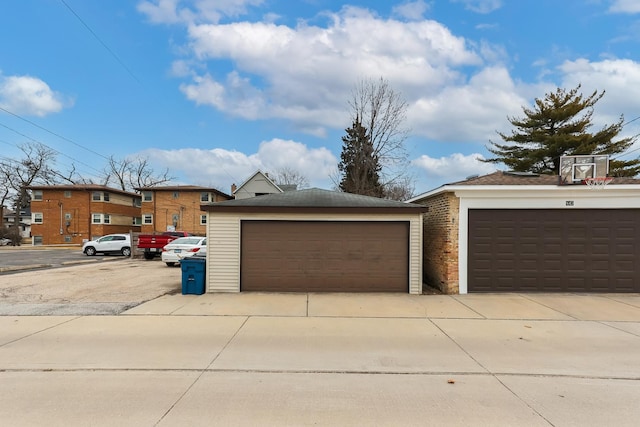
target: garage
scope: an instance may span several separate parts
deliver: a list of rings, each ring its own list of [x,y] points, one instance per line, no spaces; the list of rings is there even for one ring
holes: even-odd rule
[[[426,208],[420,205],[314,188],[201,205],[202,210],[207,211],[207,226],[208,246],[206,284],[207,292],[392,292],[422,294],[422,216]]]
[[[422,204],[427,208],[424,217],[423,282],[448,294],[465,294],[471,292],[534,292],[619,293],[640,292],[640,179],[628,177],[598,177],[604,185],[596,187],[569,177],[507,171],[498,171],[482,176],[471,176],[462,181],[444,185],[411,199],[410,202]]]
[[[241,291],[315,292],[408,292],[409,248],[409,222],[351,221],[249,221],[241,223]]]
[[[488,209],[471,209],[468,213],[469,223],[468,292],[501,292],[505,291],[534,292],[640,292],[640,246],[635,243],[640,241],[640,209],[580,209],[572,210],[550,209],[504,210]]]

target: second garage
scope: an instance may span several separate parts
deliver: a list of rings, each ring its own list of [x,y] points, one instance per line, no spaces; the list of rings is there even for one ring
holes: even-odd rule
[[[469,223],[468,268],[468,292],[506,291],[579,292],[640,292],[640,246],[635,242],[640,242],[640,209],[578,209],[572,210],[550,209],[529,209],[525,210],[505,209],[473,209],[468,211]]]

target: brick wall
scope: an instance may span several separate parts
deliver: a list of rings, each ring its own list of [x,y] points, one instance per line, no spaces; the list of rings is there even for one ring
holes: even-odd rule
[[[458,259],[459,199],[452,193],[447,192],[419,202],[417,202],[430,208],[423,218],[423,227],[424,231],[423,244],[423,282],[438,289],[447,294],[459,294]]]
[[[140,226],[133,226],[133,217],[140,217],[140,208],[134,206],[132,197],[110,193],[110,201],[92,201],[92,190],[54,189],[42,189],[42,200],[31,200],[31,207],[32,216],[31,235],[40,239],[42,245],[69,244],[81,244],[85,241],[108,234],[119,233],[128,233],[132,231],[139,231]],[[110,224],[92,224],[92,214],[110,215]],[[34,223],[35,214],[42,214],[42,223]]]
[[[201,204],[210,203],[201,201],[201,192],[204,190],[193,190],[195,191],[173,189],[164,191],[156,188],[153,192],[153,201],[142,201],[142,215],[148,214],[153,215],[153,224],[143,224],[141,231],[144,234],[160,233],[166,231],[168,226],[175,226],[175,230],[188,232],[195,235],[206,236],[206,224],[201,224],[201,214],[206,216],[206,212],[200,209]],[[226,200],[226,199],[212,192],[209,196],[216,202]],[[174,223],[174,216],[176,220]]]

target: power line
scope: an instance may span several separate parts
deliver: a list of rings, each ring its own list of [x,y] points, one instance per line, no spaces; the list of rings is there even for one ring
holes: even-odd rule
[[[14,113],[0,106],[0,110],[32,125],[33,126],[45,131],[52,135],[71,143],[89,152],[105,159],[109,161],[109,158],[80,144],[79,144],[72,140],[48,129]]]
[[[0,126],[5,128],[29,140],[39,144],[50,149],[55,153],[63,156],[73,161],[83,165],[101,174],[104,172],[97,169],[92,166],[71,157],[53,148],[46,144],[16,130],[4,124],[0,123]]]
[[[92,35],[111,55],[127,72],[136,82],[142,85],[140,81],[126,65],[115,53],[92,29],[75,11],[65,0],[60,0],[63,5],[73,14]]]

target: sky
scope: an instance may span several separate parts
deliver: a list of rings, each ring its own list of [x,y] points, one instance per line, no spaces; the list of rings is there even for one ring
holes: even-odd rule
[[[623,138],[640,133],[640,90],[640,0],[342,0],[23,0],[2,3],[0,16],[0,158],[21,158],[20,145],[37,141],[57,152],[56,169],[67,170],[73,167],[84,176],[98,180],[109,158],[145,158],[157,173],[168,169],[174,184],[202,185],[229,193],[231,184],[241,184],[257,170],[268,172],[289,168],[305,176],[313,187],[333,189],[345,131],[351,124],[349,101],[355,87],[362,81],[384,79],[407,102],[405,146],[411,163],[406,173],[414,180],[415,195],[471,175],[507,169],[502,165],[478,161],[491,157],[486,147],[492,142],[502,142],[496,132],[512,132],[508,117],[523,117],[523,109],[557,88],[571,89],[580,84],[583,95],[605,90],[605,96],[594,106],[593,131],[624,118]],[[634,158],[640,154],[640,141],[623,157]]]

